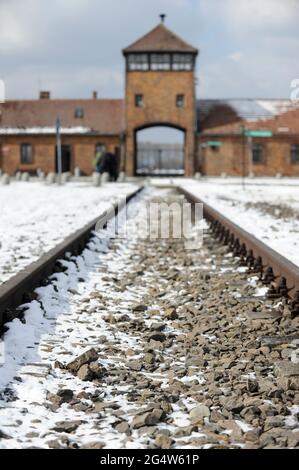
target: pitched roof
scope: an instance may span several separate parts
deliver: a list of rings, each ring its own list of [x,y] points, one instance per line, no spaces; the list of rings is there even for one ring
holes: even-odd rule
[[[246,98],[242,99],[203,99],[197,101],[197,114],[198,130],[208,133],[209,129],[222,127],[228,132],[234,126],[240,128],[240,122],[245,121],[251,123],[267,120],[283,114],[290,110],[298,108],[299,104],[285,99],[251,99]]]
[[[250,130],[268,130],[274,132],[272,133],[277,135],[290,134],[299,134],[299,103],[293,103],[289,100],[289,109],[285,112],[286,107],[284,106],[276,108],[276,112],[271,114],[270,116],[262,117],[258,119],[247,119],[247,120],[240,118],[236,119],[225,124],[221,123],[211,126],[203,127],[202,132],[203,135],[230,134],[239,134],[240,132],[241,125],[243,125]],[[282,110],[280,113],[278,109]],[[285,101],[284,99],[279,101]]]
[[[48,133],[54,132],[56,118],[59,114],[62,128],[69,133],[93,133],[105,135],[118,135],[125,130],[124,105],[124,100],[114,99],[88,99],[84,100],[62,99],[58,100],[46,99],[41,99],[37,100],[29,100],[7,101],[0,105],[0,133],[20,133],[24,131],[35,133],[41,133],[44,131]],[[84,118],[75,118],[75,109],[82,108],[84,112]]]
[[[225,107],[230,108],[233,113],[241,119],[246,120],[250,120],[252,121],[265,118],[269,118],[287,111],[297,106],[295,103],[288,99],[262,99],[240,98],[238,99],[203,99],[197,100],[198,117],[202,121],[210,114],[214,112],[218,112],[219,107]]]
[[[167,28],[163,23],[161,23],[155,27],[155,28],[145,35],[123,50],[124,55],[125,54],[137,52],[154,52],[158,51],[171,52],[180,52],[197,54],[198,50],[186,42],[174,33]]]

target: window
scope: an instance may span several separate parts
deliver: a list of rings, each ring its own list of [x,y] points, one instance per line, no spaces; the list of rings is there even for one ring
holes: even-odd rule
[[[84,116],[84,112],[83,108],[76,108],[74,113],[74,117],[77,118],[83,118]]]
[[[170,54],[163,54],[159,53],[161,54],[151,54],[150,57],[150,66],[151,70],[170,70],[171,68],[171,63]]]
[[[143,107],[143,95],[139,94],[138,94],[136,95],[135,96],[135,106],[138,107]]]
[[[183,94],[180,94],[176,96],[176,106],[180,108],[184,107],[184,104],[185,98]]]
[[[24,164],[29,164],[33,163],[33,158],[32,145],[30,144],[21,144],[21,163]]]
[[[188,71],[192,71],[194,67],[194,55],[189,53],[172,53],[174,54],[157,52],[156,53],[147,54],[149,53],[129,54],[127,58],[127,67],[129,71],[142,71],[155,70],[160,71],[167,70],[165,71],[172,70],[178,71],[183,70]]]
[[[252,147],[252,160],[253,164],[259,164],[264,163],[265,156],[265,152],[264,145],[262,144],[253,144]]]
[[[128,57],[128,68],[130,71],[137,70],[149,70],[149,61],[148,54],[130,54]]]
[[[189,71],[193,70],[193,58],[192,54],[173,54],[172,61],[172,69],[175,70],[185,70]]]
[[[292,144],[291,147],[291,163],[299,163],[299,144]]]
[[[106,147],[105,144],[99,143],[98,142],[95,146],[95,153],[97,154],[99,152],[104,152],[106,151]]]

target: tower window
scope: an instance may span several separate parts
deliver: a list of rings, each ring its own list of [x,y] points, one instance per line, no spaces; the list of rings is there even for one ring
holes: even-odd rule
[[[29,164],[33,163],[33,156],[32,145],[30,144],[21,144],[21,149],[20,147],[21,153],[21,164]]]
[[[143,95],[141,94],[136,94],[135,97],[135,107],[143,107]]]
[[[292,144],[291,147],[291,163],[299,163],[299,144]]]
[[[128,68],[130,71],[139,70],[149,70],[149,59],[148,54],[130,54],[128,57]]]
[[[172,69],[175,70],[185,70],[189,71],[193,70],[193,58],[192,54],[173,54],[172,63]]]
[[[265,163],[265,149],[263,144],[253,144],[252,147],[252,160],[253,164],[261,164]]]
[[[82,108],[76,108],[74,113],[74,117],[77,118],[84,118],[84,109]]]
[[[185,98],[183,94],[180,94],[176,96],[176,105],[179,109],[180,108],[184,107]]]
[[[171,68],[171,61],[170,54],[151,54],[150,57],[150,66],[151,70],[170,70]]]

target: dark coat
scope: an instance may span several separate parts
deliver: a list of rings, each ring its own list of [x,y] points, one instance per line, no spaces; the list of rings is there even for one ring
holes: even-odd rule
[[[118,159],[116,155],[112,153],[108,152],[105,152],[101,159],[99,167],[99,171],[101,174],[107,172],[113,180],[116,180],[118,175]]]

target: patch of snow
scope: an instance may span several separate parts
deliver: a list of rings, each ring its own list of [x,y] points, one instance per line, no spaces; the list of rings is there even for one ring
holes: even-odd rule
[[[253,430],[253,427],[239,420],[235,420],[236,423],[241,429],[244,433],[249,431]]]
[[[205,178],[198,180],[177,178],[176,183],[190,192],[214,208],[247,231],[298,266],[299,266],[299,178],[247,178],[243,189],[241,177],[229,178]],[[289,207],[297,213],[298,217],[279,218],[269,213],[265,213],[254,206],[259,203]],[[156,185],[163,184],[157,181]]]
[[[0,127],[0,135],[41,135],[39,134],[48,135],[56,135],[56,127],[36,127],[20,128],[22,127],[16,128],[6,128]],[[91,128],[80,126],[74,126],[72,127],[61,127],[61,133],[62,135],[66,134],[71,135],[84,134],[88,134],[92,132]]]
[[[69,183],[63,186],[47,185],[41,182],[14,182],[7,186],[0,186],[0,283],[4,282],[34,261],[40,258],[42,254],[48,251],[72,233],[100,215],[109,208],[111,203],[115,202],[118,197],[124,197],[135,189],[137,185],[126,183],[109,183],[99,189],[87,183]]]
[[[254,295],[253,295],[254,297],[265,296],[267,293],[269,289],[268,287],[261,287],[256,289]]]
[[[190,424],[190,420],[185,414],[180,411],[176,412],[173,412],[170,416],[172,419],[173,417],[173,423],[177,426],[182,427],[189,426]]]
[[[298,103],[294,103],[293,101],[289,100],[257,100],[257,103],[272,114],[274,115],[278,115],[287,111],[295,108],[298,107]]]

